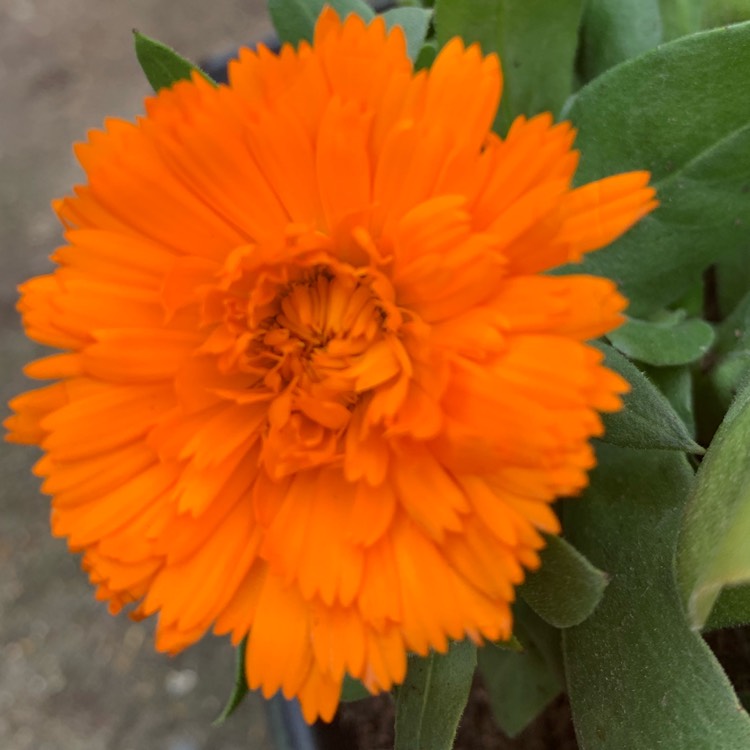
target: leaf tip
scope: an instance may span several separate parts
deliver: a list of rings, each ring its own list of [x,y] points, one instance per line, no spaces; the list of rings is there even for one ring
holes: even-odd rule
[[[691,440],[689,447],[689,452],[693,455],[702,456],[706,454],[706,449],[697,443]]]

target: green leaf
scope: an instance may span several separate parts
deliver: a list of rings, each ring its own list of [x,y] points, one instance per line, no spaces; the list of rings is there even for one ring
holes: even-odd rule
[[[624,61],[637,56],[657,46],[662,40],[662,21],[658,0],[589,0],[584,13],[579,62],[579,69],[585,80],[593,79],[608,69]]]
[[[209,82],[214,83],[214,81],[198,67],[167,46],[142,34],[136,30],[133,30],[136,56],[142,69],[154,91],[169,87],[181,80],[190,80],[193,73],[198,73]]]
[[[406,38],[408,55],[413,61],[417,59],[426,38],[433,13],[431,9],[412,7],[401,7],[386,11],[383,15],[387,28],[390,29],[394,26],[400,26],[403,30]]]
[[[736,396],[741,385],[746,379],[750,370],[750,350],[743,349],[731,353],[715,365],[710,374],[711,383],[723,413],[728,407]]]
[[[600,444],[597,466],[591,476],[591,485],[581,499],[565,502],[565,530],[574,545],[598,567],[606,567],[613,577],[598,608],[584,624],[562,631],[569,694],[580,747],[598,750],[736,750],[750,746],[750,719],[742,710],[726,676],[700,635],[688,627],[676,587],[673,564],[677,529],[694,478],[684,456],[662,451],[637,451]]]
[[[695,284],[680,297],[674,305],[677,310],[683,311],[686,316],[691,317],[701,317],[705,315],[705,301],[706,293],[704,280],[702,279]]]
[[[611,414],[603,414],[605,433],[601,440],[614,445],[643,449],[651,448],[700,454],[704,450],[695,443],[683,421],[663,394],[648,381],[641,371],[621,354],[611,347],[597,342],[591,343],[605,355],[605,365],[625,378],[631,384],[631,391],[624,396],[624,410]]]
[[[681,531],[677,559],[678,580],[691,625],[700,629],[707,620],[722,588],[750,583],[750,444],[750,382],[736,398],[708,449],[698,472],[695,490],[689,502]]]
[[[705,0],[703,24],[706,28],[717,26],[722,26],[743,21],[750,20],[750,3],[746,0]]]
[[[714,331],[711,325],[700,319],[674,320],[674,318],[659,322],[644,321],[631,318],[623,325],[609,333],[607,337],[615,348],[630,358],[655,366],[674,366],[688,364],[699,360],[706,354],[714,340]]]
[[[414,64],[415,72],[424,69],[429,69],[437,56],[437,46],[435,40],[428,40],[420,50]]]
[[[660,0],[659,4],[661,13],[664,40],[669,41],[676,38],[699,31],[702,27],[703,8],[706,0]]]
[[[750,370],[750,293],[748,293],[725,320],[718,326],[713,355],[716,360],[709,374],[712,387],[722,406],[726,409],[735,397],[740,386]]]
[[[396,691],[395,745],[394,750],[450,750],[453,746],[458,724],[467,701],[476,664],[476,648],[469,640],[451,644],[448,652],[444,655],[434,653],[422,658],[411,655],[405,681]]]
[[[478,663],[488,694],[494,717],[502,730],[511,737],[518,735],[562,690],[562,681],[557,669],[560,645],[560,632],[546,625],[522,602],[518,602],[514,608],[514,628],[524,646],[523,652],[503,651],[488,645],[478,650]],[[536,622],[532,627],[527,627],[535,618]],[[556,652],[554,658],[549,655],[552,651]]]
[[[608,582],[607,575],[595,567],[564,539],[556,536],[547,536],[547,546],[540,552],[541,567],[528,575],[518,591],[525,601],[544,621],[557,628],[566,628],[579,624],[589,617],[600,601]]]
[[[230,697],[221,713],[213,723],[214,726],[222,724],[237,708],[243,700],[249,690],[246,678],[245,665],[245,657],[246,651],[247,637],[240,644],[236,651],[235,674],[235,682],[233,691]]]
[[[347,674],[344,677],[340,699],[343,702],[351,702],[367,698],[372,695],[360,681],[353,678]]]
[[[305,40],[309,42],[313,40],[315,25],[322,10],[327,5],[336,10],[342,19],[353,13],[368,21],[374,18],[374,12],[364,0],[268,0],[268,8],[274,26],[281,42],[296,45],[301,41]]]
[[[508,651],[518,653],[524,652],[524,647],[514,633],[508,640],[502,641],[488,642],[486,647],[491,647],[503,651]]]
[[[696,433],[696,422],[694,412],[693,375],[691,369],[687,366],[679,366],[675,367],[644,367],[644,373],[647,377],[665,396],[674,410],[679,416],[685,425],[690,435],[694,437]]]
[[[636,60],[632,60],[587,85],[580,93],[572,112],[579,127],[579,145],[586,142],[581,159],[578,178],[581,183],[598,178],[601,165],[611,161],[616,171],[638,168],[650,168],[657,180],[662,180],[714,147],[722,139],[747,125],[750,118],[750,102],[738,101],[737,94],[745,92],[743,85],[750,66],[750,52],[746,48],[750,33],[750,22],[729,28],[707,31],[663,45]],[[634,126],[634,131],[611,132],[611,125],[625,123]],[[690,112],[691,117],[676,117],[683,112]],[[673,117],[668,123],[660,120],[669,115]],[[696,69],[698,61],[706,67]]]
[[[718,327],[714,351],[717,355],[722,356],[740,351],[750,351],[750,292],[749,290],[729,313]]]
[[[578,64],[578,69],[585,80],[589,80],[620,63],[653,49],[663,41],[667,41],[699,31],[701,27],[703,0],[589,0],[583,19]]]
[[[454,36],[460,35],[466,43],[479,42],[485,53],[495,52],[499,54],[504,76],[503,96],[496,124],[503,133],[518,114],[532,115],[544,111],[559,112],[571,92],[573,79],[573,72],[583,0],[435,0],[435,24],[438,42],[441,46]]]
[[[750,23],[681,38],[608,71],[580,90],[568,113],[578,130],[577,146],[583,154],[576,179],[583,183],[611,174],[636,169],[651,170],[662,206],[610,247],[586,256],[583,263],[566,267],[565,272],[601,275],[614,279],[630,302],[629,313],[640,318],[669,305],[700,282],[704,268],[741,247],[747,247],[748,197],[744,191],[750,179],[750,99],[747,95],[747,82],[750,78]]]
[[[715,603],[708,619],[703,629],[704,631],[713,630],[721,628],[742,626],[750,624],[750,585],[723,588]]]
[[[748,246],[736,247],[733,252],[725,254],[715,266],[716,290],[718,313],[722,319],[727,318],[743,301],[750,288],[750,265],[747,261],[748,253]],[[750,196],[747,200],[750,204]]]

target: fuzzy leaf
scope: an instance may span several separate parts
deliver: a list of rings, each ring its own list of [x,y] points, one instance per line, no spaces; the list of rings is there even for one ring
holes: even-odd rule
[[[419,52],[415,61],[414,68],[416,72],[423,69],[429,69],[436,58],[438,50],[434,38],[426,42]]]
[[[688,505],[680,537],[677,559],[678,579],[690,622],[694,628],[703,628],[722,589],[750,583],[750,451],[750,384],[746,384],[734,402],[712,442],[700,467],[694,492]]]
[[[750,7],[746,0],[704,0],[703,15],[702,21],[704,28],[723,26],[740,22],[750,20]]]
[[[697,319],[680,320],[670,319],[660,322],[645,321],[631,318],[626,323],[606,336],[615,348],[630,358],[654,366],[674,366],[687,364],[697,361],[706,354],[714,340],[714,329],[703,320]]]
[[[714,350],[715,354],[722,356],[739,351],[750,351],[750,291],[740,299],[737,305],[727,313],[717,328]],[[747,286],[750,290],[750,278]]]
[[[524,651],[524,647],[514,633],[507,641],[496,641],[487,643],[487,646],[503,651],[508,651],[516,653],[520,653]]]
[[[466,43],[479,42],[485,53],[495,52],[499,54],[504,76],[503,95],[496,123],[500,131],[505,132],[512,120],[519,114],[531,115],[545,111],[559,112],[572,89],[573,67],[578,41],[578,30],[583,4],[581,0],[435,0],[435,24],[438,42],[441,46],[454,36],[460,35]]]
[[[611,67],[651,50],[664,41],[668,41],[700,30],[703,0],[589,0],[583,18],[578,66],[579,71],[585,80],[591,80]]]
[[[736,307],[717,328],[717,334],[713,354],[716,361],[708,374],[715,393],[725,411],[730,405],[750,370],[750,292],[744,296]]]
[[[518,590],[524,600],[544,621],[557,628],[567,628],[581,623],[592,613],[600,601],[608,582],[607,575],[595,567],[564,539],[556,536],[547,536],[547,545],[540,553],[542,563],[539,569],[529,574]]]
[[[650,169],[661,206],[610,247],[587,255],[582,264],[568,265],[563,272],[601,274],[615,280],[630,303],[629,313],[640,318],[669,305],[699,283],[704,268],[747,244],[747,228],[750,212],[746,187],[750,178],[750,99],[747,95],[747,82],[750,78],[750,23],[681,38],[609,70],[579,91],[568,114],[578,129],[577,145],[582,155],[576,179],[582,184],[617,172]]]
[[[241,703],[249,691],[245,669],[245,659],[247,639],[245,637],[236,650],[235,682],[233,691],[224,708],[219,716],[213,723],[214,726],[220,725],[230,717]]]
[[[374,12],[364,0],[268,0],[268,8],[274,26],[281,42],[295,45],[304,40],[311,42],[313,38],[315,25],[324,6],[328,5],[338,12],[342,19],[353,13],[368,21],[374,18]]]
[[[433,653],[426,657],[410,656],[406,680],[396,691],[395,745],[394,750],[450,750],[453,745],[459,721],[466,705],[476,665],[476,648],[469,640],[451,644],[448,652],[444,655]]]
[[[340,699],[343,702],[351,702],[360,700],[365,698],[370,697],[371,693],[367,689],[360,681],[355,679],[348,675],[345,675],[342,688]]]
[[[604,352],[606,366],[618,373],[630,383],[631,391],[624,396],[625,409],[613,414],[603,414],[605,433],[601,440],[610,444],[634,448],[671,450],[699,454],[703,452],[702,448],[694,442],[684,422],[674,410],[664,395],[652,385],[639,369],[613,348],[604,344],[594,342],[592,345]]]
[[[399,26],[403,29],[407,43],[407,51],[411,60],[416,60],[425,41],[432,16],[432,10],[424,8],[412,7],[401,7],[386,11],[383,15],[387,28],[390,29],[394,26]]]
[[[562,631],[569,694],[580,746],[599,750],[642,750],[660,748],[671,750],[736,750],[750,746],[750,718],[743,712],[726,676],[701,636],[689,628],[676,587],[673,564],[677,531],[694,478],[684,456],[673,452],[632,450],[601,444],[598,453],[598,465],[592,473],[590,487],[582,498],[565,503],[564,515],[565,534],[597,566],[606,567],[613,577],[598,608],[583,624]]]
[[[716,285],[716,302],[719,316],[723,321],[741,304],[750,287],[750,265],[747,261],[748,253],[748,246],[744,244],[734,248],[732,252],[724,254],[720,262],[715,265]]]
[[[708,631],[722,628],[743,626],[750,624],[750,585],[724,588],[717,599],[703,630]]]
[[[157,92],[163,88],[167,88],[181,80],[190,80],[193,73],[197,73],[210,82],[214,83],[212,79],[198,67],[167,46],[134,30],[134,42],[136,55],[142,69],[153,89]]]
[[[659,390],[667,399],[677,415],[681,418],[686,427],[689,434],[694,437],[696,433],[696,422],[694,412],[694,392],[693,375],[689,366],[663,367],[652,367],[644,366],[644,374]]]
[[[706,0],[659,0],[662,22],[663,35],[665,42],[679,37],[697,32],[701,29],[703,9]]]
[[[502,730],[512,738],[520,733],[562,690],[561,676],[557,668],[560,645],[560,632],[542,622],[521,600],[514,608],[514,630],[523,645],[523,652],[502,651],[489,644],[478,650],[478,665],[488,692],[494,717]]]
[[[662,21],[658,0],[589,0],[586,6],[583,22],[579,68],[585,80],[591,80],[608,69],[624,61],[637,56],[657,46],[662,40]]]

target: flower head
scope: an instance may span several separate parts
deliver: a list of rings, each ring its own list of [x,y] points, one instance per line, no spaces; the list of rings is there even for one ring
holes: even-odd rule
[[[582,489],[595,459],[588,440],[603,433],[599,412],[619,409],[626,383],[602,366],[600,354],[584,342],[618,326],[625,303],[610,281],[586,276],[551,277],[541,273],[609,243],[656,205],[646,172],[622,174],[574,190],[570,185],[577,161],[573,128],[546,115],[517,120],[504,140],[490,132],[501,89],[499,61],[455,40],[443,47],[430,72],[413,73],[401,32],[325,10],[318,23],[313,46],[243,52],[230,69],[230,86],[215,88],[198,76],[152,98],[136,125],[114,119],[76,150],[89,182],[55,205],[68,241],[54,256],[58,269],[23,285],[20,306],[28,336],[63,352],[29,365],[28,375],[57,382],[14,399],[10,439],[43,447],[37,469],[52,500],[53,532],[66,538],[113,611],[132,604],[134,617],[158,613],[157,646],[173,653],[210,630],[248,641],[246,663],[249,685],[300,698],[307,719],[332,717],[346,672],[377,692],[404,679],[407,651],[445,650],[449,639],[497,639],[509,636],[514,588],[537,563],[543,533],[559,531],[551,501]]]

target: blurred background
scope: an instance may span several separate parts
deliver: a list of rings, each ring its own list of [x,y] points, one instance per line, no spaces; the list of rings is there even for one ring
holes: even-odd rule
[[[260,700],[253,694],[222,728],[210,727],[233,688],[234,653],[226,639],[210,638],[175,659],[153,652],[152,625],[111,617],[95,598],[77,559],[67,553],[64,542],[50,538],[47,498],[39,494],[38,481],[29,474],[36,452],[0,442],[0,746],[1,750],[263,750],[270,746]],[[110,115],[132,118],[141,113],[143,98],[150,91],[132,52],[132,28],[169,44],[192,60],[223,53],[271,31],[263,0],[181,0],[0,0],[0,420],[7,415],[6,400],[26,388],[20,367],[39,353],[22,335],[15,311],[16,285],[29,276],[50,271],[48,256],[60,242],[61,234],[49,204],[82,179],[70,146]]]

